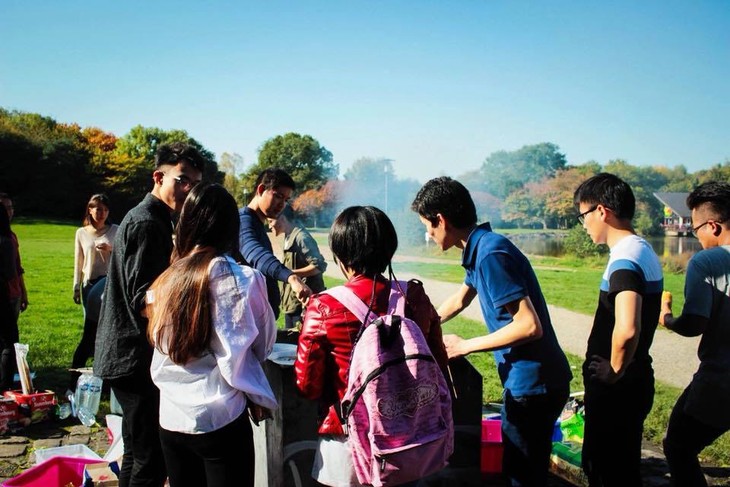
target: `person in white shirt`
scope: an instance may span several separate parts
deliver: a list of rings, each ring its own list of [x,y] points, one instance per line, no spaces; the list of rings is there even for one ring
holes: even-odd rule
[[[90,299],[91,291],[96,285],[100,286],[94,296],[101,296],[113,245],[118,225],[108,223],[109,209],[109,198],[103,194],[94,194],[88,201],[82,227],[76,231],[75,240],[75,254],[73,299],[76,304],[83,304],[84,314],[84,326],[81,340],[74,353],[72,361],[72,369],[85,367],[88,358],[93,357],[98,319],[99,303],[91,303]],[[71,388],[74,389],[78,373],[72,375],[72,381]]]
[[[197,184],[190,192],[185,201],[175,233],[176,243],[170,266],[152,285],[147,296],[149,323],[148,336],[155,348],[150,369],[152,380],[160,391],[160,437],[171,487],[254,485],[254,452],[252,432],[246,409],[257,422],[278,405],[261,365],[271,351],[276,338],[276,326],[273,312],[268,303],[265,279],[261,273],[236,261],[241,258],[238,248],[239,222],[236,201],[221,185]]]

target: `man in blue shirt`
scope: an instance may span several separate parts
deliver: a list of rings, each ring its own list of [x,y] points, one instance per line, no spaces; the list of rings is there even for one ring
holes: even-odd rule
[[[239,211],[240,223],[240,250],[243,257],[248,264],[261,272],[266,278],[268,298],[275,315],[279,318],[281,297],[278,281],[284,282],[291,286],[292,294],[301,301],[305,302],[311,294],[311,290],[301,279],[298,275],[284,265],[274,256],[271,243],[264,224],[268,218],[276,218],[283,210],[290,198],[296,186],[290,175],[280,168],[269,168],[261,172],[256,180],[253,197],[249,203]]]
[[[702,336],[698,351],[700,365],[691,382],[679,398],[672,412],[663,444],[673,482],[678,485],[707,486],[697,455],[730,428],[730,316],[730,184],[723,182],[707,182],[697,187],[687,198],[687,206],[691,209],[693,230],[703,249],[692,257],[687,267],[684,291],[685,301],[681,316],[673,317],[671,295],[664,293],[660,318],[661,324],[683,336]]]
[[[546,485],[554,424],[568,398],[571,374],[567,360],[558,343],[538,281],[528,260],[508,239],[492,231],[488,222],[477,226],[476,209],[468,190],[459,182],[447,177],[440,177],[427,182],[417,195],[412,205],[429,235],[443,251],[455,246],[463,250],[462,266],[466,269],[466,279],[460,289],[439,307],[438,312],[443,323],[460,313],[478,294],[482,311],[489,333],[469,340],[453,335],[445,335],[444,340],[449,358],[460,357],[474,352],[493,351],[504,392],[504,404],[502,412],[502,435],[504,446],[503,471],[513,486],[526,485],[535,486]]]

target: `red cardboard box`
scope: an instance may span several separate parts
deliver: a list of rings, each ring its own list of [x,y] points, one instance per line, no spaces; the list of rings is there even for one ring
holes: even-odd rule
[[[40,422],[48,419],[56,405],[56,397],[54,391],[43,391],[25,395],[20,391],[5,391],[4,396],[15,401],[19,408],[19,414],[22,415],[24,409],[27,416],[29,410],[31,423],[35,423]]]
[[[18,418],[18,405],[14,400],[2,397],[0,397],[0,434],[3,434],[13,429],[17,426]]]

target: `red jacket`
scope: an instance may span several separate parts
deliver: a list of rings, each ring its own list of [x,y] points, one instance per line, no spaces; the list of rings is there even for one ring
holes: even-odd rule
[[[299,341],[295,366],[296,384],[302,395],[310,399],[318,399],[328,410],[319,427],[319,434],[343,435],[341,424],[333,405],[341,401],[346,390],[352,346],[361,326],[360,322],[341,304],[330,295],[319,294],[312,297],[305,313]],[[440,319],[424,290],[421,281],[410,280],[406,293],[405,315],[419,325],[437,362],[446,376],[447,356],[443,343]],[[371,278],[360,275],[353,278],[344,285],[356,294],[364,303],[369,304],[373,290],[373,282]],[[376,302],[373,310],[378,316],[386,312],[389,293],[388,280],[379,275],[375,288]]]

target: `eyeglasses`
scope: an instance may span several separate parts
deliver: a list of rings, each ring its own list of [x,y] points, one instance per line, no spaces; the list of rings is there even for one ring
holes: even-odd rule
[[[577,218],[580,224],[582,225],[584,224],[586,215],[594,211],[598,208],[598,204],[591,207],[591,208],[584,212],[579,214]]]
[[[188,176],[184,175],[173,177],[173,178],[177,184],[181,186],[183,190],[187,191],[200,182],[201,181],[197,181],[191,180]],[[162,173],[165,174],[167,173]]]
[[[701,224],[697,226],[692,228],[692,233],[697,239],[698,235],[698,231],[703,227],[710,223],[720,224],[724,223],[724,221],[720,221],[712,220],[710,219]]]

